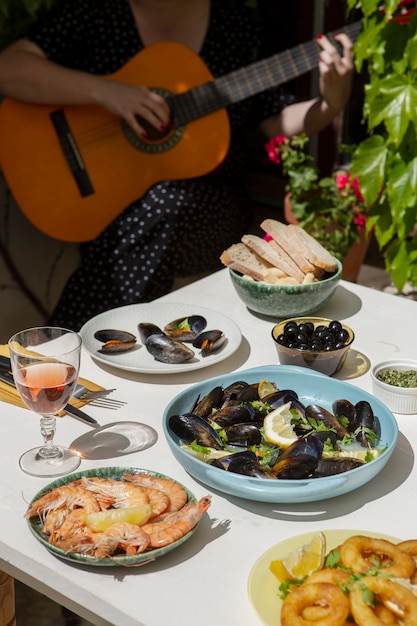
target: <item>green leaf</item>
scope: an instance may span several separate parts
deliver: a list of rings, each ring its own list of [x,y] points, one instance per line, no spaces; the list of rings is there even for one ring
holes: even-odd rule
[[[407,249],[407,245],[405,241],[393,240],[386,250],[385,257],[386,268],[389,272],[392,280],[399,293],[401,293],[409,277],[409,257]]]
[[[358,146],[353,155],[351,171],[353,177],[358,177],[361,191],[368,206],[372,205],[378,200],[384,181],[386,164],[388,156],[388,150],[383,138],[379,135],[375,135],[363,141],[359,146]]]
[[[391,168],[389,177],[387,181],[387,191],[388,199],[391,209],[392,220],[397,224],[399,236],[404,239],[413,227],[413,221],[415,218],[415,211],[406,210],[415,207],[417,199],[417,156],[408,163],[402,161],[398,162]]]
[[[417,102],[417,89],[406,76],[392,74],[379,81],[375,81],[372,87],[368,92],[370,100],[369,101],[372,111],[372,115],[368,114],[368,124],[371,129],[377,127],[381,124],[384,124],[388,132],[388,139],[394,146],[398,146],[403,138],[410,122],[416,120]]]
[[[406,51],[407,56],[410,68],[416,71],[417,67],[417,32],[414,37],[409,40]]]

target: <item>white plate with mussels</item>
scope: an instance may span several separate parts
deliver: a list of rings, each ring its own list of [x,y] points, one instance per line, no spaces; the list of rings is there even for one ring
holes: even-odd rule
[[[85,349],[95,360],[120,369],[141,373],[154,374],[174,374],[204,368],[227,359],[239,348],[241,341],[241,333],[239,327],[228,317],[213,310],[193,305],[176,303],[162,303],[140,303],[117,308],[101,313],[90,320],[81,328],[80,333]],[[203,331],[221,330],[224,336],[223,341],[219,348],[208,354],[203,356],[200,349],[187,342],[185,345],[195,353],[191,359],[181,363],[167,363],[155,359],[145,346],[140,337],[138,324],[153,324],[163,330],[166,325],[174,321],[193,316],[202,316],[207,323]],[[104,330],[117,331],[114,336],[117,340],[118,335],[124,337],[124,333],[130,333],[136,340],[130,348],[125,351],[117,351],[101,352],[104,343],[95,337],[96,333]]]

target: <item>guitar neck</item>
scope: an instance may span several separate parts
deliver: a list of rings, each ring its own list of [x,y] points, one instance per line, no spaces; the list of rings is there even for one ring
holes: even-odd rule
[[[174,127],[179,127],[235,103],[262,92],[272,87],[276,87],[289,81],[317,67],[321,49],[316,41],[310,41],[242,68],[168,99],[168,103],[171,108]],[[361,28],[361,22],[359,21],[339,29],[328,35],[331,40],[334,34],[344,32],[349,36],[352,41],[356,40]]]

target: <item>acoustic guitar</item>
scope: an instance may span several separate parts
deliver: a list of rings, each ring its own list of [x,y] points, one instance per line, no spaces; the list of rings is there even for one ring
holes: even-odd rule
[[[230,134],[227,106],[290,80],[316,67],[319,59],[320,49],[316,41],[310,41],[215,79],[198,55],[184,45],[173,42],[158,43],[148,46],[108,79],[133,84],[145,85],[166,97],[172,112],[172,126],[167,133],[159,133],[147,127],[147,139],[138,138],[124,121],[99,106],[51,106],[26,103],[6,97],[0,107],[0,163],[8,186],[18,206],[35,227],[50,237],[65,241],[78,242],[94,239],[127,206],[159,181],[193,178],[208,173],[220,165],[229,150]],[[356,22],[342,29],[355,41],[362,23]],[[176,68],[181,68],[180,77],[176,77]]]

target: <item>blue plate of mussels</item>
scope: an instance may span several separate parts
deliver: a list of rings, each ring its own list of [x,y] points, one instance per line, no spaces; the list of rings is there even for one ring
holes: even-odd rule
[[[172,453],[189,474],[209,487],[231,495],[251,500],[280,503],[299,503],[316,501],[343,495],[360,487],[374,478],[390,459],[398,439],[398,426],[394,416],[385,405],[371,394],[353,385],[295,366],[272,365],[245,370],[209,379],[189,387],[176,396],[166,407],[163,417],[163,430]],[[266,441],[263,426],[266,415],[284,404],[292,413],[291,423],[295,436],[291,444],[285,447]]]

